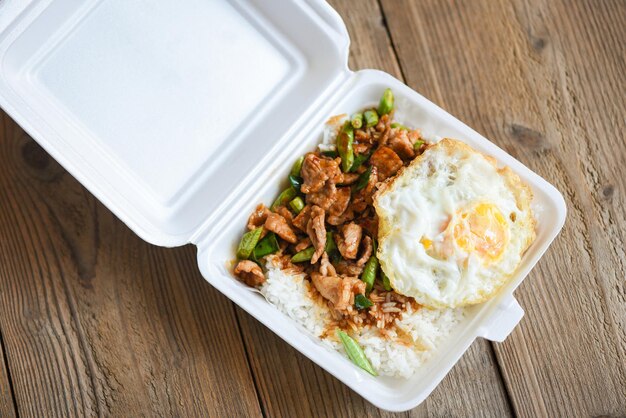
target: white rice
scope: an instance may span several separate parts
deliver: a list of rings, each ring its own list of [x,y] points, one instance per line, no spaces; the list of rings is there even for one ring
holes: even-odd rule
[[[388,331],[389,338],[383,338],[377,328],[369,327],[362,329],[359,335],[353,335],[360,345],[373,366],[380,375],[410,378],[431,355],[443,339],[447,337],[460,321],[463,316],[463,309],[434,310],[422,308],[413,313],[409,308],[396,323],[397,329],[405,333],[404,340],[409,336],[413,344],[409,345],[393,340],[399,337],[394,329]],[[267,300],[313,335],[319,338],[332,320],[328,307],[311,298],[309,291],[311,283],[305,279],[305,273],[295,274],[282,271],[276,261],[271,256],[266,264],[266,280],[260,290]],[[346,355],[341,344],[331,335],[321,341]]]
[[[347,114],[342,115],[338,115],[337,117],[331,118],[324,124],[322,142],[318,144],[318,148],[321,152],[332,151],[336,149],[336,138],[339,131],[346,121],[349,119]]]

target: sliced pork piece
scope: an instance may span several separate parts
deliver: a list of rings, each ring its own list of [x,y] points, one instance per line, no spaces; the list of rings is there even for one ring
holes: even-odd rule
[[[272,212],[263,204],[259,204],[255,209],[255,211],[250,215],[248,219],[247,228],[250,230],[256,229],[264,224],[268,216]]]
[[[324,276],[320,273],[314,271],[311,275],[312,282],[315,287],[324,298],[330,301],[336,310],[345,310],[354,304],[354,298],[356,294],[364,294],[366,287],[365,283],[355,277]]]
[[[354,183],[359,177],[359,173],[343,173],[342,175],[342,179],[340,182],[341,185],[350,185]]]
[[[351,276],[360,276],[364,268],[363,266],[360,266],[351,261],[346,260],[340,260],[335,266],[337,273],[344,275]]]
[[[327,222],[331,225],[336,226],[341,225],[352,220],[355,216],[353,208],[352,208],[350,204],[347,209],[340,215],[336,216],[328,216],[327,218]]]
[[[306,203],[312,205],[316,205],[320,207],[325,210],[328,210],[332,205],[335,199],[336,199],[337,189],[334,183],[328,182],[321,188],[315,192],[311,192],[306,195]]]
[[[391,130],[389,138],[388,145],[401,159],[406,160],[413,159],[415,156],[415,152],[413,147],[413,143],[410,138],[406,129],[401,129],[397,128]]]
[[[370,136],[366,130],[362,129],[358,129],[354,131],[355,139],[355,140],[364,143],[369,143],[371,144],[370,140]]]
[[[329,260],[328,255],[325,251],[321,258],[320,268],[319,271],[322,275],[327,276],[336,276],[336,271],[332,264],[331,264]]]
[[[354,153],[360,155],[364,154],[369,153],[373,145],[368,142],[362,142],[360,143],[355,143],[353,146]]]
[[[288,225],[291,227],[293,226],[292,222],[294,217],[293,214],[287,207],[283,206],[278,206],[280,207],[276,208],[275,212],[280,215],[286,220]]]
[[[355,259],[357,255],[362,235],[362,227],[352,221],[351,223],[345,225],[340,228],[340,234],[337,234],[335,242],[342,256],[347,259]]]
[[[310,153],[305,156],[301,170],[301,175],[303,179],[303,183],[301,187],[301,191],[306,194],[319,191],[326,183],[328,181],[333,184],[338,182],[341,178],[341,171],[339,167],[339,160],[334,160],[329,158],[321,157],[313,153]]]
[[[334,216],[339,216],[344,213],[350,203],[351,191],[349,187],[338,187],[334,199],[334,200],[328,210],[329,217]]]
[[[362,248],[361,255],[356,262],[357,266],[364,266],[371,256],[373,252],[373,240],[367,235],[363,237],[361,245]]]
[[[297,237],[295,233],[288,224],[286,219],[282,216],[276,213],[270,213],[268,216],[264,225],[266,229],[275,233],[286,241],[290,243],[294,244],[298,241]]]
[[[389,114],[385,114],[380,118],[378,123],[375,128],[376,133],[374,135],[377,140],[379,146],[383,146],[387,144],[391,129],[390,124],[391,126],[391,118]]]
[[[311,210],[310,219],[307,225],[307,233],[315,248],[315,252],[312,257],[311,264],[315,264],[317,262],[324,252],[326,241],[326,231],[324,222],[325,220],[325,211],[318,206],[312,206]]]
[[[307,237],[302,239],[298,243],[294,248],[294,249],[296,253],[301,251],[311,246],[312,244],[310,238]]]
[[[307,225],[310,219],[311,205],[306,205],[300,212],[293,220],[292,222],[295,227],[306,233],[307,233]]]
[[[261,268],[261,267],[254,262],[249,260],[241,260],[237,265],[234,270],[234,274],[242,281],[249,286],[255,287],[264,283],[265,281],[265,277]]]
[[[402,159],[390,148],[386,146],[380,146],[373,154],[370,159],[370,163],[378,169],[378,180],[382,181],[391,176],[395,175],[397,172],[403,165]]]

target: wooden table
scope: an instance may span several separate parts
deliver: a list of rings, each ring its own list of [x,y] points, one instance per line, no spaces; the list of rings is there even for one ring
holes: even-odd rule
[[[478,339],[433,394],[408,416],[624,416],[626,412],[626,108],[626,2],[622,0],[442,1],[332,0],[351,33],[351,68],[378,68],[391,73],[485,135],[559,188],[566,198],[569,212],[564,230],[516,294],[527,315],[502,345]],[[4,113],[0,141],[0,411],[1,417],[106,415],[115,416],[386,416],[309,361],[209,286],[197,271],[195,248],[163,249],[143,243],[57,164]]]

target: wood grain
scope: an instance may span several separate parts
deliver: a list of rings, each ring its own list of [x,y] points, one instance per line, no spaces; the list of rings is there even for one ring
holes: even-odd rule
[[[517,416],[587,416],[626,414],[626,275],[624,245],[626,241],[625,183],[626,144],[624,138],[626,107],[623,94],[626,90],[626,2],[544,1],[401,2],[385,0],[383,6],[408,84],[448,109],[558,187],[566,197],[569,213],[564,231],[516,294],[526,311],[526,318],[505,343],[493,345]]]
[[[259,389],[264,410],[268,416],[300,416],[323,417],[346,416],[389,416],[396,415],[378,410],[296,351],[243,311],[238,309],[243,332],[252,367]],[[491,347],[485,341],[477,341],[431,396],[419,407],[404,416],[450,416],[462,411],[467,415],[479,415],[503,417],[511,414],[505,391]],[[351,49],[350,68],[381,68],[402,79],[379,5],[376,1],[353,2],[346,0],[336,0],[331,3],[344,18],[353,42]]]
[[[347,25],[351,36],[350,68],[377,68],[389,72],[469,124],[558,187],[566,197],[569,213],[564,230],[515,295],[527,312],[518,329],[501,345],[478,340],[427,400],[404,416],[626,416],[626,139],[626,2],[622,0],[475,0],[466,2],[430,0],[331,0]],[[49,416],[392,416],[373,407],[266,329],[208,285],[197,272],[194,248],[162,249],[143,243],[60,167],[2,112],[0,118],[0,342],[0,374],[0,416]]]
[[[6,358],[2,341],[1,334],[0,337],[0,407],[0,417],[15,417],[16,415],[14,401],[10,379],[8,373],[8,369],[6,365]]]
[[[19,413],[23,416],[189,416],[193,415],[260,416],[260,408],[244,350],[232,304],[204,281],[198,273],[194,248],[164,249],[148,245],[133,234],[4,115],[0,153],[0,322]]]

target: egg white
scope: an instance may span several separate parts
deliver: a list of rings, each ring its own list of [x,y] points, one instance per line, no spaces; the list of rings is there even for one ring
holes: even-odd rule
[[[530,206],[532,191],[508,168],[498,168],[494,160],[455,140],[444,139],[430,147],[394,178],[383,185],[375,197],[374,205],[379,218],[379,237],[378,258],[394,289],[401,294],[414,297],[418,303],[432,308],[456,307],[479,303],[491,297],[502,287],[515,271],[524,253],[535,237],[535,223]],[[480,204],[487,204],[500,210],[502,227],[507,233],[502,252],[494,259],[486,258],[476,252],[466,252],[450,235],[449,223],[456,221],[460,213]],[[422,238],[427,238],[428,244],[423,243]]]

